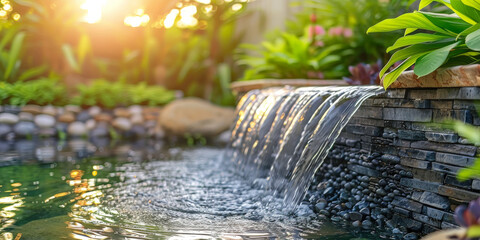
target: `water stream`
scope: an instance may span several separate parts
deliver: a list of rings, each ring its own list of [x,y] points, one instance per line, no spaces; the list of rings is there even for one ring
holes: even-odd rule
[[[383,92],[382,87],[372,86],[366,87],[313,87],[294,89],[283,88],[252,91],[245,95],[240,101],[237,110],[238,116],[232,132],[232,141],[227,152],[227,159],[231,159],[238,167],[241,172],[245,173],[250,180],[259,181],[264,180],[266,189],[273,191],[276,196],[283,197],[285,205],[290,208],[295,208],[302,201],[315,173],[322,163],[341,131],[366,98]]]

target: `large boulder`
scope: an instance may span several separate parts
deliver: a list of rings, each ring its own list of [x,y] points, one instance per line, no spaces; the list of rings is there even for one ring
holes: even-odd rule
[[[167,105],[162,111],[159,118],[160,125],[169,132],[182,136],[186,134],[197,135],[201,135],[207,137],[215,136],[229,129],[233,122],[235,117],[235,110],[232,108],[221,107],[214,105],[207,101],[196,98],[186,98],[177,100]]]

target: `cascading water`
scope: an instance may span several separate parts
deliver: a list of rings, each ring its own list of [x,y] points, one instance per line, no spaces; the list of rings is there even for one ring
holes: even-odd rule
[[[252,180],[257,179],[267,179],[266,188],[273,191],[276,196],[283,197],[285,206],[293,208],[301,202],[317,170],[321,165],[342,130],[363,102],[368,98],[383,92],[382,87],[372,86],[364,86],[362,87],[308,87],[296,89],[284,88],[276,88],[250,91],[240,101],[237,108],[237,117],[235,125],[232,131],[232,139],[228,151],[228,157],[233,160],[239,170]]]

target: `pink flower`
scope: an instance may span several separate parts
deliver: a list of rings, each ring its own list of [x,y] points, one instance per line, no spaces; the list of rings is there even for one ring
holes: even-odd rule
[[[316,23],[317,19],[317,17],[315,13],[312,13],[310,17],[310,21],[313,23]]]
[[[322,41],[316,41],[314,45],[314,46],[319,47],[324,47],[325,45],[326,44]]]
[[[343,36],[347,38],[349,38],[353,36],[353,32],[352,29],[348,28],[345,28],[343,31]]]
[[[320,35],[320,36],[325,34],[325,30],[322,26],[318,25],[314,25],[309,27],[309,34],[310,38],[314,37],[318,35]]]
[[[332,36],[341,36],[343,33],[344,29],[341,27],[332,27],[334,28],[330,28],[328,32],[329,35]]]

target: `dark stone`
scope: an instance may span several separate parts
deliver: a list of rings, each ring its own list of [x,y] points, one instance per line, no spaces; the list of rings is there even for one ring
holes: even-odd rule
[[[458,100],[454,100],[453,105],[453,109],[458,110],[470,110],[475,111],[479,108],[477,108],[478,104],[476,102],[472,101]]]
[[[404,234],[403,239],[406,240],[417,240],[418,238],[417,234],[415,233],[409,233],[405,235]]]
[[[471,157],[467,157],[465,156],[452,154],[442,153],[438,152],[437,154],[436,152],[436,161],[444,163],[458,166],[465,167],[471,166],[475,161],[475,158]]]
[[[417,148],[426,150],[430,150],[442,152],[453,153],[460,153],[463,155],[471,156],[475,156],[476,152],[476,147],[472,146],[463,145],[455,144],[440,143],[436,143],[425,141],[419,141],[417,142],[412,142],[411,145],[412,148]]]
[[[439,220],[443,220],[442,219],[444,215],[446,213],[442,211],[434,208],[428,207],[427,206],[423,209],[425,209],[424,215],[425,214],[433,219]]]
[[[431,108],[438,109],[452,109],[453,107],[453,102],[451,101],[441,101],[433,100],[435,101],[431,101],[430,103]]]
[[[440,184],[436,183],[428,182],[417,179],[403,178],[400,180],[400,184],[407,187],[418,189],[426,191],[434,192],[438,192],[438,187],[439,189]]]
[[[406,89],[388,89],[386,92],[386,96],[389,98],[405,98],[406,94]]]
[[[365,175],[372,177],[378,177],[380,176],[379,172],[373,169],[357,165],[348,165],[347,168],[352,171],[360,174]]]
[[[413,167],[414,168],[425,169],[429,169],[431,163],[427,161],[423,161],[410,158],[402,158],[401,160],[401,164],[405,166]]]
[[[403,157],[408,157],[417,159],[422,160],[426,160],[431,161],[435,160],[435,152],[409,148],[407,149],[403,149],[399,151],[399,155]]]
[[[392,219],[393,225],[396,226],[403,226],[410,230],[417,231],[419,231],[422,227],[422,223],[418,221],[404,217],[395,214]]]
[[[475,190],[480,190],[480,180],[474,179],[472,182],[472,188]]]
[[[410,213],[411,212],[407,210],[399,207],[394,207],[393,211],[407,217],[409,217]]]
[[[476,100],[480,99],[480,88],[476,87],[463,87],[461,88],[441,88],[437,89],[437,95],[438,99],[445,99],[464,100]]]
[[[79,121],[84,123],[89,120],[92,119],[92,118],[88,112],[89,111],[84,110],[79,113],[78,113],[76,117],[76,121]]]
[[[447,175],[445,179],[445,183],[446,185],[450,185],[467,189],[471,189],[472,181],[472,180],[463,181],[459,181],[456,176]]]
[[[406,140],[419,141],[426,140],[425,136],[425,132],[420,131],[406,130],[398,130],[398,135],[397,133],[398,138]]]
[[[451,197],[455,199],[467,202],[474,200],[480,197],[480,193],[477,193],[465,190],[443,185],[439,187],[439,189],[438,193],[445,196]]]
[[[385,154],[381,156],[381,159],[384,161],[392,163],[398,163],[400,162],[400,158],[396,156],[388,154]]]
[[[370,215],[370,209],[365,207],[365,208],[360,209],[360,211],[359,212],[364,215]]]
[[[404,208],[410,211],[420,213],[422,210],[422,204],[418,203],[419,202],[414,201],[401,197],[397,197],[399,196],[395,197],[393,201],[392,200],[392,205]]]
[[[372,227],[373,223],[369,220],[364,220],[361,225],[364,227],[368,228]]]
[[[357,212],[351,212],[350,215],[350,219],[353,221],[361,221],[363,217],[363,215],[361,213]]]
[[[441,225],[441,221],[428,217],[428,216],[417,213],[412,213],[412,218],[416,220],[427,224],[436,227],[440,227]]]
[[[379,119],[383,119],[383,112],[382,108],[378,107],[362,107],[355,113],[354,117],[366,118]],[[374,101],[377,100],[376,98]]]
[[[384,119],[387,120],[405,121],[420,122],[430,122],[432,119],[432,110],[430,109],[398,108],[384,108]]]
[[[11,125],[5,124],[0,124],[0,138],[5,138],[10,132],[11,134],[12,128],[9,126]],[[15,124],[18,125],[19,123]],[[23,122],[19,122],[21,123]]]
[[[344,128],[346,132],[360,135],[376,136],[380,136],[382,131],[382,129],[378,127],[372,126],[353,125],[348,125]]]
[[[437,163],[433,162],[435,163],[432,163],[432,169],[437,171],[446,173],[456,175],[456,173],[462,168],[445,164]]]
[[[443,210],[449,209],[450,205],[448,198],[444,197],[432,192],[424,191],[426,192],[423,192],[421,197],[420,198],[420,202],[426,205],[441,209],[445,209]]]
[[[457,134],[449,133],[441,133],[431,132],[427,132],[426,131],[425,136],[429,141],[440,142],[451,143],[455,143],[457,142],[459,137],[458,136]]]

